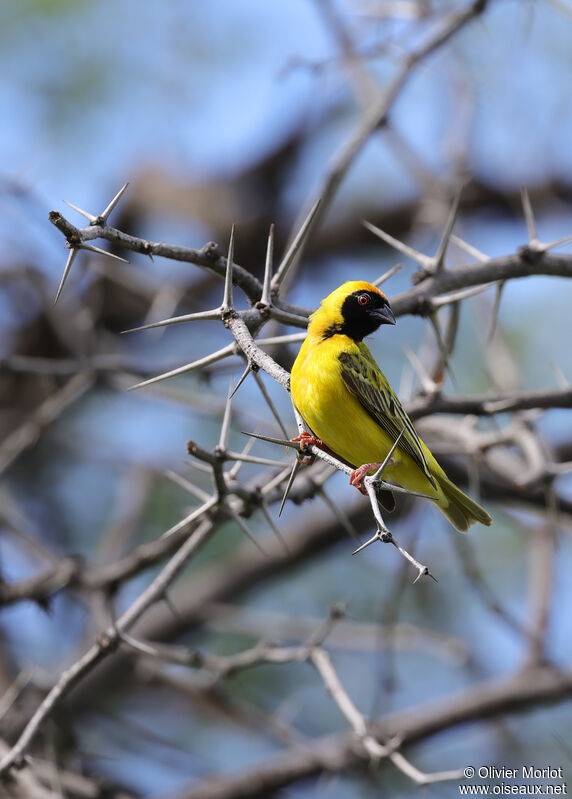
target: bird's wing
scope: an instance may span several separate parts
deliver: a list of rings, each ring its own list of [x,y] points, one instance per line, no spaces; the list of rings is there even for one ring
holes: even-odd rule
[[[354,354],[343,352],[339,356],[343,381],[350,392],[355,396],[366,411],[387,433],[394,442],[402,432],[398,447],[408,454],[423,472],[432,485],[436,488],[435,479],[431,473],[421,441],[400,402],[388,382],[372,359],[371,363],[359,353]]]

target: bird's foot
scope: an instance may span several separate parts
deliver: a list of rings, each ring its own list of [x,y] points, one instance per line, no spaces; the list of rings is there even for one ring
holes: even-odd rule
[[[300,443],[300,449],[297,453],[297,460],[303,465],[312,465],[317,457],[311,453],[304,451],[308,448],[314,445],[319,447],[323,447],[323,443],[322,440],[314,436],[306,431],[302,431],[299,435],[291,439],[292,443]]]
[[[381,461],[376,463],[370,463],[362,465],[353,471],[350,476],[350,484],[358,489],[363,495],[367,495],[367,491],[363,483],[364,478],[372,471],[376,471],[381,465]]]

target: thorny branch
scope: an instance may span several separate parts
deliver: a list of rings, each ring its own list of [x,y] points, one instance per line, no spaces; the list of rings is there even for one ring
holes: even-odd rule
[[[234,458],[225,453],[231,396],[229,396],[221,440],[214,456],[194,443],[189,451],[211,467],[217,492],[155,543],[130,560],[129,570],[116,566],[115,580],[169,552],[172,539],[176,542],[170,559],[157,577],[136,601],[60,679],[46,697],[12,749],[0,764],[0,774],[19,762],[40,726],[61,700],[81,678],[117,646],[119,639],[148,608],[161,597],[182,566],[197,550],[213,529],[212,513],[229,512],[247,535],[256,543],[228,497],[252,503],[253,495],[229,482],[223,468],[225,460]],[[278,295],[269,292],[272,264],[270,240],[264,286],[253,283],[233,261],[233,236],[224,270],[225,288],[222,305],[208,314],[198,314],[194,318],[218,317],[231,332],[238,349],[244,355],[248,371],[262,369],[288,390],[289,376],[262,348],[256,337],[278,303]],[[558,273],[571,268],[567,258],[547,265],[544,252],[539,258],[513,261],[513,257],[478,264],[452,273],[442,268],[405,294],[392,300],[397,312],[415,311],[424,314],[432,311],[435,299],[453,290],[518,274],[549,273],[553,266]],[[498,396],[484,399],[442,398],[437,393],[417,401],[416,415],[451,409],[488,414],[528,407],[544,407],[560,403],[566,407],[570,405],[570,391],[563,390],[532,395]],[[110,234],[102,217],[94,217],[89,228],[79,231],[61,217],[52,215],[52,221],[66,234],[71,247],[81,248],[82,242],[96,236],[108,237],[133,249],[187,258],[201,266],[212,268],[212,253],[207,259],[203,251],[180,252],[165,245],[155,245],[115,232]],[[363,720],[342,691],[326,653],[306,655],[315,665],[353,727],[366,736]],[[398,545],[388,531],[377,504],[376,483],[381,479],[382,487],[388,487],[378,474],[368,480],[368,492],[379,531],[372,540],[388,540],[417,566],[419,576],[430,572]],[[34,596],[59,587],[53,573],[16,590],[13,596]],[[233,283],[247,291],[254,307],[246,312],[235,311],[232,296]],[[314,446],[311,453],[347,474],[348,467],[329,454]],[[293,324],[302,324],[307,314],[302,308],[284,311]],[[388,752],[367,737],[370,756],[380,757]],[[180,545],[180,533],[194,523],[198,526]],[[74,569],[70,563],[63,581],[71,582]],[[284,478],[279,473],[271,488],[276,488]],[[235,349],[225,348],[223,358],[233,353]],[[282,263],[282,276],[288,268],[288,261]],[[165,320],[165,324],[184,321],[183,319]],[[216,272],[222,276],[218,255]],[[275,439],[275,443],[288,444],[287,440]],[[446,236],[451,235],[453,225],[449,225]],[[307,221],[302,227],[307,231],[311,225]],[[484,451],[487,446],[482,442],[479,447]],[[298,246],[304,241],[300,235]]]
[[[371,734],[365,717],[357,708],[342,684],[329,655],[322,645],[338,619],[343,615],[339,608],[333,607],[329,624],[324,625],[301,646],[279,647],[262,642],[254,647],[236,654],[227,656],[212,655],[201,651],[190,651],[183,647],[153,646],[126,635],[122,635],[122,641],[136,653],[153,658],[166,663],[171,662],[201,670],[211,675],[207,685],[212,686],[220,680],[237,672],[264,664],[282,665],[295,662],[305,662],[312,665],[322,680],[328,692],[346,718],[363,748],[375,762],[388,757],[397,768],[419,785],[462,778],[462,771],[439,772],[435,774],[427,774],[418,770],[398,751],[400,742],[396,737],[385,745],[380,744]]]
[[[131,657],[183,664],[207,674],[214,684],[237,672],[263,664],[309,663],[349,724],[352,733],[320,738],[241,775],[212,780],[183,793],[188,799],[265,796],[302,778],[325,772],[333,773],[387,759],[418,785],[461,777],[458,771],[425,774],[405,758],[402,747],[457,725],[568,696],[572,690],[571,673],[546,666],[545,639],[549,616],[557,514],[572,517],[572,503],[556,494],[554,481],[571,468],[543,446],[529,411],[572,407],[571,387],[531,392],[501,388],[488,396],[445,395],[437,373],[420,375],[424,390],[407,404],[409,413],[427,425],[438,441],[436,452],[447,467],[458,468],[456,456],[464,454],[484,496],[545,507],[551,523],[531,532],[532,622],[523,626],[501,607],[477,571],[465,566],[468,579],[486,607],[500,616],[528,641],[526,670],[419,710],[403,711],[371,724],[353,702],[323,644],[330,627],[299,646],[273,646],[263,639],[254,647],[226,657],[157,643],[201,623],[214,603],[228,600],[297,562],[334,544],[356,519],[363,523],[363,506],[343,514],[330,499],[328,505],[337,517],[339,531],[332,535],[331,526],[312,525],[284,541],[268,509],[289,497],[295,504],[324,493],[324,484],[336,470],[349,473],[347,465],[315,446],[310,453],[323,462],[308,471],[280,460],[250,455],[250,442],[241,453],[228,448],[232,396],[252,374],[284,437],[256,436],[279,446],[289,445],[285,426],[261,380],[260,369],[288,391],[289,375],[265,349],[298,341],[300,335],[259,336],[269,320],[304,329],[310,310],[287,303],[284,292],[309,236],[325,215],[345,174],[372,134],[387,125],[392,108],[417,66],[487,8],[487,0],[473,0],[464,9],[446,16],[427,39],[403,58],[389,83],[380,92],[362,66],[328,2],[319,3],[340,42],[346,68],[356,75],[356,93],[364,109],[357,125],[332,162],[320,188],[321,199],[312,206],[277,269],[273,269],[273,228],[269,236],[263,281],[234,261],[234,230],[226,259],[212,241],[199,249],[144,240],[108,225],[107,220],[128,187],[124,186],[99,215],[69,205],[88,220],[88,226],[80,229],[55,210],[49,220],[65,237],[69,254],[55,300],[60,297],[77,256],[83,251],[120,258],[90,243],[100,239],[124,250],[193,264],[225,281],[220,307],[143,324],[136,331],[211,319],[226,326],[233,341],[221,350],[138,384],[144,386],[236,357],[243,361],[244,372],[227,399],[219,443],[212,451],[190,441],[189,452],[213,478],[212,494],[176,474],[173,479],[200,503],[156,540],[143,544],[104,566],[87,566],[74,557],[52,562],[36,576],[13,583],[0,582],[0,605],[30,600],[46,605],[54,594],[66,588],[109,597],[129,579],[152,566],[163,565],[148,586],[70,667],[61,674],[23,727],[13,747],[1,746],[0,774],[25,790],[52,797],[45,780],[35,783],[42,764],[26,755],[39,732],[76,687],[76,696],[101,662],[112,671],[128,649]],[[457,315],[441,341],[438,313],[448,305],[457,310],[464,299],[495,288],[491,330],[495,328],[503,288],[509,281],[536,275],[572,278],[572,256],[550,252],[571,237],[545,243],[538,238],[530,199],[524,190],[522,200],[529,240],[517,252],[491,259],[453,234],[459,198],[457,194],[435,256],[421,253],[367,222],[368,230],[420,266],[412,288],[390,299],[396,316],[411,314],[430,318],[439,342],[444,368],[454,348]],[[120,358],[95,355],[90,361],[7,358],[3,365],[13,371],[72,377],[0,445],[0,472],[8,468],[68,406],[88,391],[98,375],[111,376],[126,369]],[[165,599],[181,569],[196,555],[224,519],[232,519],[248,540],[239,551],[232,577],[213,571],[208,589],[200,584],[177,604],[177,616],[148,622],[147,611]],[[378,487],[401,490],[383,481],[383,470],[366,481],[377,532],[356,552],[376,540],[393,543],[422,576],[431,572],[398,544],[386,526],[375,494]],[[254,513],[262,513],[278,538],[262,545],[245,522]],[[454,270],[447,268],[446,255],[452,241],[471,259]],[[474,417],[500,417],[508,412],[512,421],[493,432],[478,426]],[[249,481],[240,481],[239,472],[245,462],[274,470]],[[246,311],[235,310],[233,289],[241,289],[250,306]],[[97,796],[89,782],[72,794]],[[453,425],[436,414],[465,416]],[[141,630],[147,630],[151,642],[141,640]],[[13,770],[32,762],[34,769]]]
[[[316,219],[320,207],[319,203],[313,207],[275,275],[281,279],[274,283],[272,276],[273,230],[269,237],[263,285],[256,281],[256,290],[244,277],[244,270],[234,264],[234,231],[226,261],[224,298],[220,307],[207,312],[168,319],[153,326],[195,321],[206,318],[219,318],[231,332],[238,350],[244,356],[247,367],[239,383],[252,371],[264,370],[288,391],[289,376],[261,346],[262,341],[256,337],[266,321],[271,318],[275,307],[279,308],[279,287]],[[478,264],[451,271],[444,268],[444,258],[453,230],[458,204],[457,196],[436,256],[432,258],[417,253],[391,237],[388,242],[418,260],[425,271],[419,279],[418,284],[405,294],[392,299],[392,306],[397,313],[415,313],[429,316],[449,302],[457,303],[467,295],[466,287],[487,285],[531,274],[572,274],[572,258],[548,255],[549,244],[539,248],[524,247],[515,263],[514,256],[492,260],[483,256]],[[421,398],[412,409],[415,416],[438,411],[474,412],[488,415],[529,407],[547,407],[546,403],[568,407],[572,396],[567,388],[556,392],[544,392],[486,398],[443,398],[436,390],[425,399]],[[428,568],[404,551],[388,532],[381,516],[374,492],[368,491],[377,525],[377,532],[372,540],[390,541],[417,567],[419,575],[430,574]],[[180,374],[235,354],[236,350],[230,345],[212,355],[142,382],[140,387]],[[85,234],[91,237],[95,222],[100,223],[102,217],[92,217],[84,212],[91,220],[90,227],[82,230],[73,227],[60,215],[51,220],[67,235],[70,247],[82,241]],[[234,309],[231,288],[234,283],[243,287],[246,281],[251,292],[248,296],[254,308],[239,312]],[[153,249],[155,245],[130,237],[125,239],[114,230],[114,239],[140,251]],[[303,309],[291,308],[285,311],[293,325],[304,324],[308,313]],[[313,455],[331,462],[339,470],[348,472],[347,466],[314,447]],[[193,249],[185,254],[191,262],[204,266],[204,259]],[[285,499],[300,467],[295,463],[285,494]],[[373,228],[373,232],[387,240],[383,231]],[[487,447],[481,443],[472,450],[483,450]],[[178,257],[183,257],[178,248],[171,248]],[[167,245],[157,245],[165,255]]]

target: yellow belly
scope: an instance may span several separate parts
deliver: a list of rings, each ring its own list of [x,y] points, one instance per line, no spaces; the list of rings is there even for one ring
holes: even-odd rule
[[[394,442],[367,412],[345,385],[338,365],[337,350],[341,349],[340,335],[319,344],[319,350],[303,345],[292,370],[291,389],[294,403],[311,432],[322,440],[327,447],[344,461],[355,468],[363,464],[384,461]],[[406,488],[432,496],[439,496],[437,492],[410,456],[397,447],[392,456],[392,464],[387,466],[384,476]]]

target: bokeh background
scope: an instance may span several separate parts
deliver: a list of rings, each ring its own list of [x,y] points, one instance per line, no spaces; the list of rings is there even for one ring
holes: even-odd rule
[[[170,315],[214,307],[222,291],[220,280],[194,266],[129,254],[128,266],[82,252],[56,308],[52,303],[67,255],[62,237],[46,218],[54,207],[78,225],[82,219],[62,203],[65,198],[97,215],[125,181],[131,186],[109,221],[136,236],[200,248],[211,239],[226,247],[231,224],[237,224],[236,261],[261,276],[268,225],[275,221],[279,253],[360,117],[359,70],[383,88],[398,61],[462,3],[292,0],[288,3],[76,0],[9,0],[0,6],[0,358],[1,580],[19,582],[71,554],[100,567],[159,535],[188,511],[189,496],[164,475],[171,468],[208,491],[211,478],[189,466],[185,444],[191,437],[209,449],[217,443],[229,380],[243,372],[239,359],[136,392],[126,392],[133,382],[210,353],[230,341],[229,332],[213,322],[121,336],[124,329]],[[424,252],[435,252],[458,180],[466,181],[456,232],[489,256],[510,254],[528,241],[519,188],[529,189],[541,240],[572,235],[572,5],[563,0],[490,0],[487,10],[417,68],[392,109],[387,127],[372,136],[349,169],[292,282],[287,299],[309,309],[346,278],[375,279],[399,258],[360,225],[364,217]],[[203,619],[175,640],[219,652],[233,652],[258,640],[301,641],[341,602],[348,616],[333,633],[328,645],[342,680],[361,711],[375,716],[435,699],[523,665],[529,643],[510,621],[528,622],[534,532],[546,519],[525,505],[491,505],[494,527],[472,530],[463,546],[502,608],[493,607],[467,578],[457,539],[434,507],[419,502],[397,516],[392,529],[440,579],[411,585],[411,572],[391,549],[379,545],[352,559],[353,541],[344,534],[275,575],[205,607]],[[210,775],[246,770],[294,742],[347,727],[309,666],[295,665],[248,670],[207,691],[182,667],[118,672],[76,692],[38,744],[44,758],[57,749],[66,763],[121,785],[136,796],[175,797]],[[551,388],[572,375],[570,356],[572,282],[535,276],[506,284],[492,345],[486,339],[495,291],[465,301],[447,392]],[[34,692],[49,686],[94,638],[111,606],[118,612],[139,594],[157,565],[127,581],[113,597],[56,590],[48,602],[13,602],[1,612],[0,686],[4,692],[19,673],[27,675],[23,716],[34,708]],[[525,713],[444,733],[410,751],[418,767],[433,770],[488,763],[571,767],[571,705],[563,703]],[[430,322],[408,316],[372,340],[371,348],[404,400],[420,387],[404,350],[410,346],[429,365],[437,355]],[[563,513],[558,522],[546,654],[561,666],[570,662],[570,519]],[[231,522],[212,539],[176,584],[179,601],[230,573],[238,557],[260,557]],[[416,794],[419,789],[389,765],[372,774],[339,776],[290,786],[284,796],[360,797]],[[231,448],[243,447],[242,429],[278,432],[253,380],[247,380],[236,397]],[[303,525],[340,522],[318,497],[300,508],[288,505],[279,524],[285,538]],[[572,442],[569,410],[550,410],[533,421],[546,446],[565,449]],[[333,478],[327,491],[350,516],[361,503],[341,475]],[[404,268],[386,285],[389,296],[409,288],[416,265],[404,258]],[[267,386],[290,430],[295,430],[287,396],[268,379]],[[362,66],[355,72],[340,53],[339,30],[344,29]],[[261,540],[272,535],[263,517],[250,521]],[[571,482],[563,475],[555,484],[560,497],[571,499]],[[443,784],[427,790],[437,796],[457,795],[458,788]],[[466,263],[468,257],[451,244],[449,265]],[[295,345],[278,356],[288,366],[296,352]],[[54,414],[36,411],[56,396]],[[257,444],[257,453],[276,458],[273,448]]]

